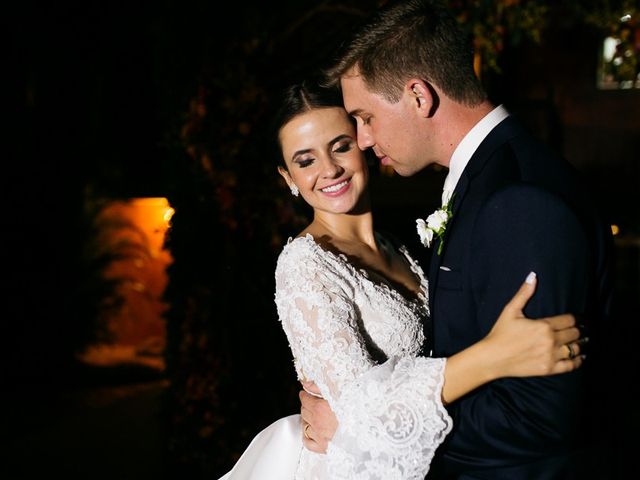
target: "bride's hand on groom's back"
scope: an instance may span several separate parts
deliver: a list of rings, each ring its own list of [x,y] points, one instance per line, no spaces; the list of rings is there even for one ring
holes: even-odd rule
[[[338,423],[336,418],[327,401],[323,399],[317,386],[312,382],[302,382],[303,390],[300,391],[299,396],[301,404],[301,411],[303,435],[303,441],[304,445],[307,449],[316,453],[326,453],[329,441],[332,439],[337,429]]]
[[[551,375],[572,371],[580,366],[584,358],[581,354],[581,346],[586,342],[586,338],[581,339],[574,315],[566,314],[536,319],[528,319],[522,311],[535,292],[537,281],[535,274],[531,273],[515,295],[505,307],[492,329],[484,340],[489,342],[495,356],[495,378]]]

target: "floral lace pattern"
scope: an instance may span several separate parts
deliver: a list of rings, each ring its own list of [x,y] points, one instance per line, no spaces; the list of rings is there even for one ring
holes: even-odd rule
[[[339,426],[326,455],[318,455],[303,449],[296,478],[403,479],[424,478],[435,450],[451,429],[451,420],[440,401],[445,360],[417,357],[424,339],[422,322],[428,315],[427,282],[421,269],[403,246],[399,249],[420,281],[422,293],[416,298],[407,298],[383,281],[377,283],[366,271],[353,267],[345,257],[325,250],[308,235],[288,241],[277,262],[275,299],[279,317],[291,347],[298,378],[314,381],[338,418]]]

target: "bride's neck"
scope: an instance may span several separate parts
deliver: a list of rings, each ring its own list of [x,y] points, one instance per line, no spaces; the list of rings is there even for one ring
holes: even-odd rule
[[[315,236],[326,236],[331,243],[350,244],[363,244],[367,245],[374,250],[378,249],[375,236],[373,222],[373,217],[371,211],[355,214],[331,214],[316,211],[314,215],[314,219],[307,230],[311,233],[315,232]]]

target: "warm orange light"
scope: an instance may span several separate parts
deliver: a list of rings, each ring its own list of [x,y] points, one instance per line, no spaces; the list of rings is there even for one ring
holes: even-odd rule
[[[614,236],[619,234],[620,232],[619,226],[612,223],[611,228],[612,233]]]
[[[120,347],[136,347],[132,350],[104,350],[102,356],[115,355],[114,361],[122,361],[121,356],[128,352],[146,349],[148,344],[164,345],[166,333],[163,314],[167,307],[163,299],[163,294],[168,283],[167,266],[172,263],[171,253],[165,246],[165,239],[174,210],[165,197],[144,197],[111,201],[101,213],[101,220],[99,224],[104,226],[103,240],[105,249],[112,252],[114,259],[104,272],[105,277],[119,281],[118,294],[125,303],[117,312],[108,312],[108,329],[113,339],[111,343]],[[139,361],[132,357],[130,361]]]
[[[163,197],[143,197],[129,200],[126,204],[126,208],[127,214],[135,224],[145,232],[148,238],[151,249],[151,254],[155,257],[160,254],[163,248],[164,239],[167,231],[170,227],[170,220],[173,215],[174,209],[170,205],[167,198]]]
[[[164,219],[168,226],[169,224],[170,226],[170,221],[175,212],[176,211],[172,208],[168,206],[165,209],[164,215]]]
[[[476,75],[479,79],[481,78],[482,68],[482,57],[479,51],[475,51],[473,57],[473,65],[474,71]]]

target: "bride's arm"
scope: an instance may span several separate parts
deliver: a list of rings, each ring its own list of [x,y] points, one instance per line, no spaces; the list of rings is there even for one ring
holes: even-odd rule
[[[335,414],[339,424],[328,449],[327,464],[330,478],[366,478],[375,471],[383,478],[423,478],[435,451],[451,428],[451,421],[441,401],[441,392],[445,360],[408,357],[391,359],[380,365],[375,364],[368,354],[358,326],[358,311],[353,299],[354,293],[337,265],[325,265],[322,258],[314,258],[313,252],[289,250],[279,261],[276,271],[276,303],[280,320],[287,336],[300,379],[313,380]]]
[[[457,354],[447,359],[444,375],[444,385],[442,389],[442,398],[445,403],[452,402],[480,386],[497,378],[548,375],[570,371],[580,366],[582,359],[579,355],[572,359],[566,358],[569,351],[565,344],[571,343],[574,354],[579,354],[580,346],[576,341],[579,337],[579,330],[574,326],[575,320],[572,315],[562,315],[534,320],[526,319],[522,310],[535,291],[536,277],[531,275],[522,285],[510,302],[506,305],[491,331],[485,338]],[[337,423],[334,415],[327,403],[302,391],[300,395],[303,419],[313,425],[309,430],[313,441],[306,440],[305,444],[314,451],[324,452],[335,432]],[[314,386],[306,384],[305,388],[314,391]]]
[[[569,314],[539,319],[532,321],[524,316],[523,309],[535,291],[537,278],[531,273],[513,298],[504,308],[500,316],[487,336],[466,349],[448,358],[445,370],[445,382],[442,392],[443,401],[449,403],[454,401],[480,386],[493,380],[506,377],[545,376],[572,371],[581,365],[579,331],[575,326],[575,318]],[[571,350],[576,357],[568,358],[569,349],[566,344],[571,344]]]

